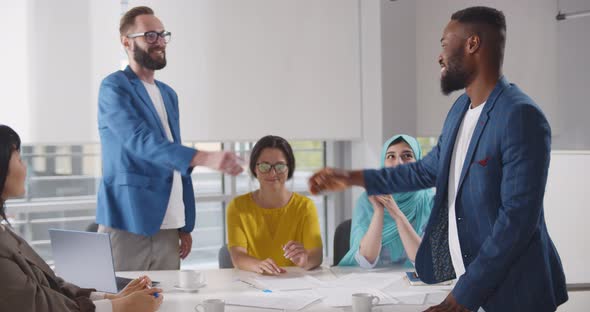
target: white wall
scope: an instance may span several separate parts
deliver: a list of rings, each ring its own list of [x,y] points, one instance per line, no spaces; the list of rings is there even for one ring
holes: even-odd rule
[[[566,276],[566,283],[590,283],[590,270],[587,269],[590,262],[590,248],[587,242],[590,235],[590,229],[587,224],[590,219],[590,211],[588,207],[586,179],[590,174],[590,151],[558,151],[553,153],[550,166],[544,202],[545,210],[545,217],[549,233],[560,255]],[[569,292],[570,300],[563,306],[557,311],[572,312],[586,312],[590,304],[590,290],[581,292]]]
[[[350,168],[364,168],[368,166],[377,166],[379,163],[379,157],[382,141],[382,124],[383,108],[382,85],[381,22],[381,4],[379,0],[372,0],[368,1],[361,1],[361,62],[362,94],[362,139],[351,142],[350,147]],[[351,218],[352,203],[360,194],[362,190],[358,188],[354,188],[346,200],[347,206],[343,208],[348,212],[344,217]]]
[[[119,23],[122,11],[120,1],[113,0],[105,1],[104,0],[98,1],[88,0],[90,13],[89,15],[90,47],[90,57],[88,65],[90,66],[90,102],[91,128],[90,141],[99,141],[97,120],[98,94],[100,84],[106,76],[115,71],[121,69],[121,60],[127,60],[126,54],[120,43],[119,34]]]
[[[175,0],[172,6],[170,1],[130,1],[129,8],[138,4],[151,4],[174,36],[168,50],[169,66],[156,76],[176,89],[180,97],[182,137],[188,141],[252,140],[271,132],[292,139],[332,139],[336,140],[359,139],[361,135],[361,86],[359,32],[359,0],[287,1],[262,0],[244,1],[229,0],[203,1]],[[49,1],[29,0],[23,2],[5,2],[6,29],[14,29],[14,25],[24,24],[15,31],[13,44],[15,53],[5,59],[14,59],[7,89],[19,91],[20,109],[5,119],[23,124],[23,139],[30,143],[70,143],[98,141],[96,118],[98,87],[103,77],[121,67],[121,59],[125,57],[120,46],[117,29],[122,5],[120,1],[62,0]]]
[[[92,115],[91,110],[96,101],[92,98],[91,67],[91,36],[89,18],[89,1],[65,0],[41,1],[32,1],[28,11],[27,22],[30,27],[27,33],[29,47],[28,60],[29,67],[28,88],[30,111],[29,120],[30,136],[23,139],[29,142],[86,142],[91,140],[96,124],[96,117]]]
[[[590,219],[590,211],[588,207],[586,179],[590,174],[590,151],[575,151],[569,152],[559,151],[553,152],[550,166],[545,198],[544,199],[546,220],[549,232],[561,257],[568,283],[590,283],[590,270],[587,269],[590,262],[590,245],[586,242],[590,236],[590,229],[587,224]]]
[[[361,103],[359,29],[359,0],[293,0],[287,1],[265,0],[219,0],[201,1],[179,0],[170,5],[170,1],[130,1],[130,7],[145,3],[152,6],[167,28],[173,33],[172,40],[167,49],[168,66],[156,75],[175,88],[180,97],[181,127],[184,140],[253,140],[270,133],[293,139],[357,139],[361,137],[360,107]]]
[[[2,113],[0,122],[13,126],[19,133],[25,143],[82,143],[98,141],[96,117],[98,86],[103,77],[119,68],[122,51],[118,42],[118,23],[120,12],[120,4],[116,1],[105,1],[55,0],[51,1],[35,0],[14,1],[2,0],[0,4],[0,25],[5,31],[5,40],[8,48],[2,49],[1,56],[4,61],[4,74],[0,78],[0,91],[3,96],[0,106]]]
[[[590,16],[563,20],[557,23],[558,71],[557,75],[558,91],[557,103],[561,120],[563,124],[563,130],[554,141],[553,148],[570,149],[590,149],[590,123],[586,120],[590,113],[590,102],[588,98],[588,87],[590,80],[590,62],[587,57],[590,53],[590,40],[588,40],[590,31]],[[561,0],[559,4],[561,12],[568,13],[585,10],[590,10],[590,1],[584,0]]]
[[[470,6],[479,5],[491,6],[504,12],[507,22],[507,40],[504,67],[504,73],[510,81],[517,84],[538,103],[550,120],[554,134],[560,133],[560,121],[557,115],[556,48],[556,0],[490,0],[486,1],[446,0],[432,1],[418,0],[416,12],[417,33],[416,56],[418,121],[418,133],[422,136],[438,136],[447,113],[452,103],[461,92],[455,92],[449,98],[440,93],[440,68],[437,59],[441,51],[440,44],[443,29],[449,21],[452,14],[456,11]]]
[[[381,26],[382,86],[383,101],[382,128],[381,143],[393,135],[402,133],[417,136],[418,117],[417,105],[416,46],[417,40],[416,5],[416,1],[397,1],[383,0],[381,4]]]
[[[27,58],[29,51],[26,34],[28,29],[27,16],[28,1],[14,1],[0,0],[0,29],[4,30],[3,35],[3,47],[0,53],[0,58],[3,62],[2,76],[0,74],[0,124],[5,124],[10,126],[16,130],[22,137],[28,137],[30,133],[28,118],[30,111],[28,99],[28,65]]]

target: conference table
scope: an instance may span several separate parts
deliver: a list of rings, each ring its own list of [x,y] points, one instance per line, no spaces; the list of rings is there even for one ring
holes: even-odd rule
[[[195,291],[188,292],[179,290],[175,287],[179,281],[179,271],[116,272],[118,276],[133,278],[143,275],[147,275],[153,280],[161,282],[158,287],[163,289],[164,300],[158,311],[165,312],[195,312],[195,306],[206,299],[223,299],[238,295],[259,293],[263,291],[241,281],[247,276],[257,274],[236,269],[212,269],[210,270],[198,270],[204,275],[205,286]],[[373,312],[397,311],[408,312],[423,311],[432,305],[440,303],[452,288],[452,286],[411,286],[405,278],[394,280],[387,288],[387,292],[401,292],[424,293],[424,301],[420,304],[406,304],[399,302],[395,304],[380,305],[373,307]],[[382,269],[367,270],[356,267],[321,267],[311,271],[304,271],[298,268],[287,268],[289,274],[294,273],[307,275],[321,281],[327,281],[334,280],[352,273],[364,274],[371,273],[383,274],[384,278],[398,272],[400,276],[407,270],[401,267],[394,267]],[[321,298],[298,311],[352,311],[351,307],[334,307],[326,305]],[[275,309],[230,305],[226,305],[225,310],[230,312],[237,311],[293,311],[295,310]],[[281,294],[289,294],[286,290]]]

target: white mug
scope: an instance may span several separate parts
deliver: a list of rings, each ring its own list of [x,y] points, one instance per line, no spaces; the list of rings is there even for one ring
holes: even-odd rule
[[[196,288],[203,284],[204,280],[203,279],[203,275],[202,273],[198,271],[188,270],[180,270],[179,273],[179,285],[177,285],[181,288]]]
[[[372,309],[373,305],[375,305],[379,303],[379,299],[378,297],[368,293],[356,293],[352,295],[352,311],[355,312],[370,312]]]
[[[224,300],[218,299],[208,299],[203,301],[195,307],[195,311],[200,312],[224,312],[225,304]],[[202,310],[200,309],[198,308],[202,308]]]

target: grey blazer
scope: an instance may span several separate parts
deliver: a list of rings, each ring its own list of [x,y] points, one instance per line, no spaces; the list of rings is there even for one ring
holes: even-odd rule
[[[58,277],[38,254],[21,238],[11,230],[5,226],[0,225],[0,311],[37,312],[70,311],[91,312],[95,311],[95,307],[89,297],[93,289],[83,289],[68,283]]]

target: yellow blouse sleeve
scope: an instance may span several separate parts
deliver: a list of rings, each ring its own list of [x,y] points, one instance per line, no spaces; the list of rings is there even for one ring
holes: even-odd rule
[[[239,214],[238,208],[236,205],[236,201],[234,198],[229,204],[227,208],[226,217],[228,244],[229,248],[237,246],[247,248],[247,238],[242,226],[242,223]]]
[[[317,211],[317,208],[312,200],[306,200],[306,211],[305,218],[303,224],[303,244],[305,249],[310,249],[319,248],[323,247],[321,233]]]

